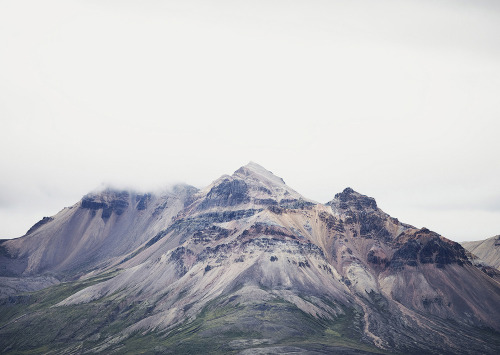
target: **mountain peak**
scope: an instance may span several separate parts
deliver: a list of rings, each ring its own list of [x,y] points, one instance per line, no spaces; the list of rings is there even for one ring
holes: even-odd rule
[[[233,175],[244,177],[251,177],[255,178],[259,180],[266,180],[274,184],[281,185],[286,185],[285,181],[281,178],[275,175],[270,171],[269,171],[260,165],[252,161],[250,161],[247,165],[243,166],[235,171]]]
[[[337,193],[332,201],[331,201],[326,204],[331,205],[335,205],[343,209],[350,207],[354,207],[357,209],[368,208],[377,209],[377,205],[375,199],[359,193],[347,186],[341,193]]]
[[[313,201],[305,198],[285,184],[284,180],[274,174],[255,162],[252,162],[240,168],[234,172],[232,176],[224,175],[207,187],[199,192],[198,197],[203,200],[198,204],[199,209],[233,207],[238,205],[261,206],[291,206],[307,204],[310,205],[317,204]]]

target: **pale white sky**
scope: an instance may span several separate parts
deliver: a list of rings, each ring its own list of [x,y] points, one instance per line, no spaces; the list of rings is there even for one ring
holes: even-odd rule
[[[252,160],[277,174],[304,196],[324,203],[347,186],[376,198],[380,207],[401,221],[435,230],[453,240],[475,240],[500,234],[500,99],[500,2],[493,0],[361,0],[343,1],[293,0],[105,1],[12,1],[0,0],[0,238],[18,237],[44,216],[52,215],[104,183],[150,189],[182,181],[200,187]]]

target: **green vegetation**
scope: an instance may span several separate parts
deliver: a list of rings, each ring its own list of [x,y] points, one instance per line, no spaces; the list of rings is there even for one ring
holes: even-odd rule
[[[358,313],[351,309],[347,309],[345,314],[333,320],[318,319],[303,312],[294,305],[280,298],[276,298],[264,303],[250,303],[244,304],[227,302],[227,298],[223,299],[219,298],[209,303],[194,321],[179,325],[165,334],[151,333],[146,335],[138,334],[127,339],[113,350],[118,350],[122,353],[128,354],[139,353],[147,350],[160,352],[171,351],[176,354],[208,353],[213,354],[231,354],[236,353],[246,348],[259,347],[292,346],[310,350],[326,350],[339,347],[360,350],[377,353],[384,353],[379,349],[361,342],[359,333],[353,338],[346,338],[343,334],[352,334]]]
[[[62,301],[73,294],[85,288],[112,278],[117,275],[120,271],[114,271],[81,281],[65,282],[39,291],[28,293],[24,293],[17,296],[6,299],[0,300],[0,305],[1,309],[0,316],[0,329],[14,319],[25,314],[29,314],[54,305]]]
[[[63,307],[52,307],[71,295],[87,287],[107,280],[115,276],[119,272],[112,272],[82,281],[67,282],[36,292],[23,294],[2,300],[0,316],[0,339],[1,351],[7,351],[11,348],[16,350],[11,352],[16,354],[33,353],[45,353],[49,349],[57,349],[68,344],[77,344],[87,337],[92,338],[92,332],[108,322],[115,306],[109,301]]]
[[[171,352],[177,354],[207,353],[214,354],[232,354],[247,348],[258,347],[292,346],[304,349],[328,351],[339,347],[380,353],[379,349],[362,342],[358,324],[363,315],[354,309],[346,308],[336,319],[320,319],[303,312],[293,304],[277,297],[264,302],[241,302],[237,296],[220,297],[208,303],[194,320],[180,324],[170,330],[161,332],[137,333],[117,341],[104,348],[100,347],[108,340],[115,338],[125,329],[151,314],[154,305],[144,302],[133,302],[111,296],[86,304],[57,307],[52,306],[85,287],[107,280],[116,274],[109,274],[89,280],[61,284],[42,291],[19,296],[18,302],[11,305],[2,305],[2,319],[0,327],[0,346],[2,351],[11,354],[39,354],[53,351],[66,353],[83,349],[98,349],[104,352],[116,351],[122,354],[159,353]]]

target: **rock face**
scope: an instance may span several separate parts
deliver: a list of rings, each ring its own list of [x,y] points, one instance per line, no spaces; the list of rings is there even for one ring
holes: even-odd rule
[[[420,229],[400,222],[379,209],[374,199],[348,188],[324,205],[303,197],[285,184],[283,180],[256,164],[250,163],[229,176],[223,176],[206,188],[198,191],[187,187],[164,197],[112,191],[87,196],[75,206],[81,228],[78,233],[64,233],[64,215],[60,215],[18,240],[1,242],[0,247],[3,268],[14,274],[42,277],[46,269],[56,275],[82,275],[79,281],[50,287],[31,296],[10,294],[0,305],[7,316],[0,319],[0,348],[6,351],[109,352],[208,353],[267,353],[272,352],[339,353],[498,353],[500,336],[500,283],[475,265],[461,246],[425,228]],[[79,240],[77,257],[70,249],[54,254],[55,243]],[[89,238],[85,231],[94,224],[103,227]],[[38,248],[44,249],[44,258],[35,258]],[[20,330],[29,327],[29,340]]]

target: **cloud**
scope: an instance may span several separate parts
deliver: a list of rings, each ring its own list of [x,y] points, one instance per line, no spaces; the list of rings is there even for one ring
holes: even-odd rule
[[[150,189],[181,181],[201,187],[253,159],[283,177],[291,186],[308,197],[325,203],[347,185],[373,196],[397,218],[408,208],[436,213],[468,208],[480,211],[497,211],[500,167],[496,162],[499,143],[500,48],[496,34],[500,32],[499,3],[492,1],[407,1],[230,1],[91,1],[5,2],[0,3],[0,113],[2,128],[0,143],[2,207],[5,214],[18,208],[28,212],[34,205],[41,216],[54,213],[56,203],[71,204],[104,182]],[[3,214],[1,226],[17,233],[0,231],[0,235],[16,236],[28,228]],[[419,219],[418,215],[407,215],[407,223]],[[490,230],[500,227],[490,221]]]

